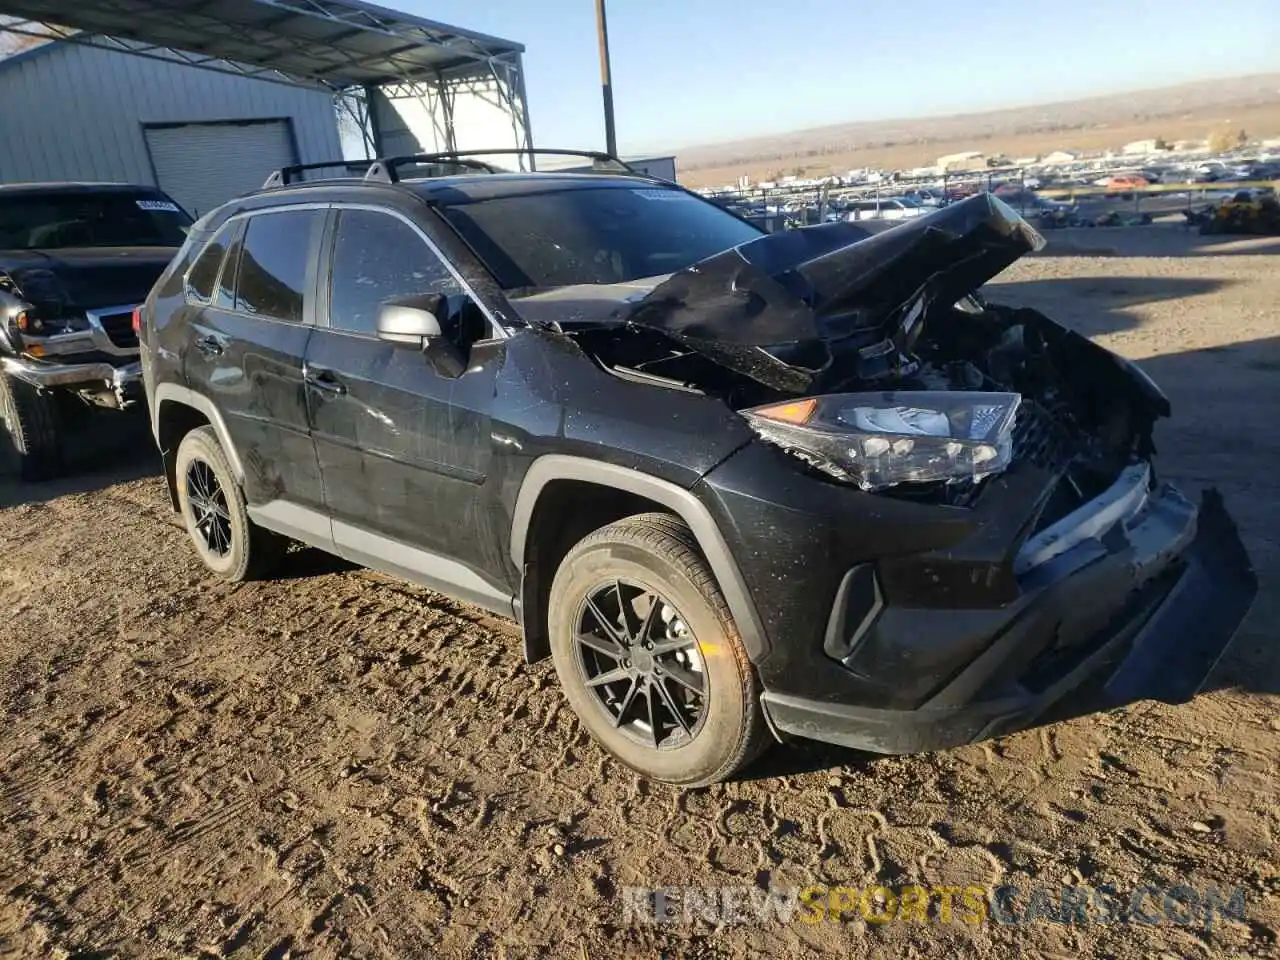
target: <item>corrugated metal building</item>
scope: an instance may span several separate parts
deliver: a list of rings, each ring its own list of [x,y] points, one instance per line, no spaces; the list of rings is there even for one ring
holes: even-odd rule
[[[0,182],[67,180],[118,181],[158,185],[194,214],[203,213],[231,197],[257,188],[272,170],[293,162],[319,162],[342,157],[336,111],[329,93],[194,68],[180,63],[145,58],[78,44],[53,42],[0,61]]]

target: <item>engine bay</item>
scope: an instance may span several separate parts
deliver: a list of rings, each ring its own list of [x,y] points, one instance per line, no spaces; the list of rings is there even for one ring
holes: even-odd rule
[[[715,397],[736,410],[805,396],[887,390],[994,391],[1017,393],[1022,399],[1014,430],[1014,463],[1028,463],[1062,476],[1063,502],[1049,507],[1047,523],[1109,487],[1124,468],[1153,454],[1152,428],[1156,418],[1167,414],[1167,401],[1132,365],[1035,310],[988,304],[971,295],[955,305],[929,311],[906,346],[900,338],[871,338],[855,333],[824,344],[802,344],[767,348],[771,367],[781,360],[815,371],[808,389],[790,393],[747,376],[740,364],[731,369],[687,342],[680,343],[658,331],[625,323],[579,329],[569,335],[607,371],[624,379]],[[902,484],[889,491],[892,495],[954,505],[970,505],[979,493],[981,482]]]

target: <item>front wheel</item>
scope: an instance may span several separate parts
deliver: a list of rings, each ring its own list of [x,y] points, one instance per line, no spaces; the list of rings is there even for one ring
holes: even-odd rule
[[[759,683],[720,589],[685,524],[666,514],[643,514],[614,523],[588,535],[570,550],[557,572],[550,592],[549,627],[553,662],[568,701],[594,738],[620,761],[648,777],[682,786],[702,786],[726,779],[752,761],[767,745],[769,736],[762,712]]]
[[[0,464],[25,480],[45,480],[58,472],[61,456],[57,395],[0,371]]]
[[[181,441],[176,456],[175,473],[180,511],[189,535],[201,559],[209,570],[226,580],[239,581],[260,577],[278,562],[287,542],[277,535],[254,525],[249,518],[243,494],[212,428],[206,426],[190,431]]]

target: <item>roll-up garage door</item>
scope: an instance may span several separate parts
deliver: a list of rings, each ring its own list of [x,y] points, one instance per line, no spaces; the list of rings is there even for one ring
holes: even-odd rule
[[[296,162],[288,120],[241,122],[196,123],[147,127],[144,133],[159,186],[195,217],[201,215],[233,197],[258,189],[273,170]]]

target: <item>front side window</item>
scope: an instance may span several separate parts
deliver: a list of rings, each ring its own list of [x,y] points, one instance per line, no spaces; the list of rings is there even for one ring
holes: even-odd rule
[[[311,248],[312,232],[320,218],[314,210],[289,210],[256,215],[249,220],[240,253],[236,275],[235,308],[239,311],[260,317],[297,323],[303,320],[303,305]]]
[[[479,255],[504,289],[539,288],[578,284],[611,284],[675,272],[706,258],[760,237],[762,232],[719,207],[674,187],[628,186],[583,187],[444,204],[440,212]]]
[[[338,215],[334,243],[330,287],[330,324],[333,328],[375,336],[380,305],[390,299],[420,294],[436,293],[453,297],[464,290],[441,260],[412,227],[396,217],[374,211],[360,210],[341,210]]]

